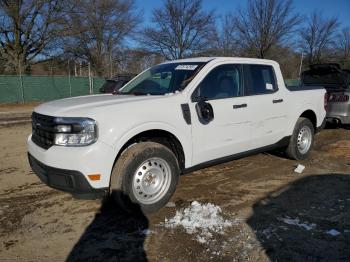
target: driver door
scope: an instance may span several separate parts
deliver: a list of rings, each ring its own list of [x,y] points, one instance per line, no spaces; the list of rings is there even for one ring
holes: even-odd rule
[[[193,164],[194,165],[239,153],[252,149],[250,141],[251,137],[251,127],[253,115],[249,107],[250,103],[249,98],[244,96],[242,73],[242,69],[241,65],[233,64],[227,64],[218,66],[208,73],[196,89],[192,95],[191,112],[192,120]]]

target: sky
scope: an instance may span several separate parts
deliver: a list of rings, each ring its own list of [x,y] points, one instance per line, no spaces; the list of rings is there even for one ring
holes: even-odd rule
[[[321,11],[325,17],[338,17],[341,26],[350,26],[350,0],[294,0],[294,10],[302,15],[307,15],[311,13],[315,10]],[[240,6],[245,7],[247,0],[203,0],[203,8],[207,10],[215,10],[217,15],[223,15],[228,12],[235,12]],[[144,15],[145,23],[149,23],[151,18],[152,10],[157,7],[161,7],[163,3],[163,0],[136,0],[136,3],[139,9],[141,9]]]

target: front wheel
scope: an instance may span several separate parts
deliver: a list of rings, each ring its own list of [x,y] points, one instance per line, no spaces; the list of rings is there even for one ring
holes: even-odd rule
[[[313,125],[309,119],[301,117],[302,118],[299,118],[296,124],[288,146],[286,150],[286,153],[289,158],[297,160],[302,160],[307,158],[312,148],[314,140],[314,129]]]
[[[173,152],[163,145],[152,142],[144,142],[134,145],[124,151],[116,163],[112,173],[111,182],[111,191],[112,197],[122,207],[129,212],[136,207],[146,213],[156,212],[168,202],[175,191],[179,175],[179,169],[178,162]]]

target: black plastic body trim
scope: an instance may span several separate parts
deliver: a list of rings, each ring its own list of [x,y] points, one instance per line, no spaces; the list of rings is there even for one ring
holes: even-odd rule
[[[276,143],[275,144],[259,148],[232,155],[216,159],[205,162],[189,168],[186,168],[183,173],[185,174],[191,172],[204,168],[216,165],[230,161],[245,157],[256,154],[268,151],[273,149],[282,148],[288,146],[289,141],[291,136],[287,136],[282,139]]]
[[[186,102],[186,104],[181,104],[181,107],[183,115],[184,118],[186,123],[189,125],[191,125],[191,115],[189,106]]]
[[[40,179],[44,183],[52,188],[71,193],[74,197],[82,199],[94,199],[104,197],[108,191],[108,188],[104,188],[96,189],[92,187],[88,182],[83,174],[78,171],[62,169],[60,169],[48,166],[35,159],[32,155],[28,153],[28,159],[31,167],[33,171]]]

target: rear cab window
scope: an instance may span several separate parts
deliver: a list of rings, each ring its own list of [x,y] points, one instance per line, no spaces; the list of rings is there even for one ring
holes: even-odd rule
[[[245,95],[252,95],[271,94],[277,91],[278,89],[275,73],[273,67],[269,65],[249,64],[242,65],[244,69],[245,87]]]

